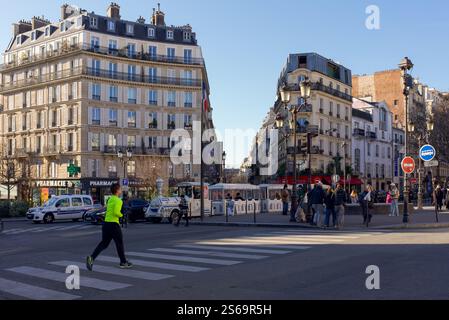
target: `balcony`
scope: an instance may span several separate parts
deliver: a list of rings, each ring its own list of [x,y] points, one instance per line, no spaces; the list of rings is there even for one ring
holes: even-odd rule
[[[175,123],[171,123],[167,125],[167,128],[170,130],[175,130],[176,128],[176,127]]]
[[[137,126],[136,127],[136,122],[128,122],[128,128],[136,128]]]
[[[116,146],[112,146],[106,145],[103,152],[107,154],[112,154],[117,155],[119,150],[121,149]]]
[[[324,150],[322,149],[318,146],[312,146],[311,150],[311,154],[319,155],[323,155],[324,154]]]
[[[66,150],[68,151],[66,152],[73,152],[74,150],[74,146],[72,145],[68,145]]]
[[[193,106],[194,105],[190,102],[185,102],[184,105],[185,108],[192,108]]]
[[[128,73],[119,73],[119,72],[112,74],[108,70],[96,69],[84,67],[79,67],[77,68],[60,71],[53,73],[49,73],[17,81],[5,83],[0,86],[0,93],[16,90],[25,87],[42,84],[48,82],[68,79],[69,78],[80,76],[85,76],[131,82],[149,84],[172,85],[180,86],[202,88],[202,81],[199,79],[171,78],[165,77],[159,77],[143,75],[139,75],[135,77],[134,81],[129,81],[128,77]],[[92,95],[92,100],[101,100],[101,95]],[[53,103],[57,102],[55,97],[51,100]]]
[[[354,131],[354,137],[362,138],[365,137],[365,130],[359,128],[355,128]]]
[[[154,100],[150,100],[149,103],[149,105],[157,106],[158,105],[158,101]]]
[[[378,139],[377,138],[377,133],[375,132],[367,132],[366,135],[369,139],[374,140]]]
[[[144,148],[145,152],[145,155],[154,155],[169,156],[171,151],[171,149],[169,148],[158,148],[146,147],[148,148]]]
[[[59,146],[53,146],[49,145],[51,146],[47,146],[44,150],[45,155],[57,155],[62,153],[63,151],[61,147]]]
[[[16,149],[15,149],[14,153],[9,155],[13,155],[18,158],[27,158],[35,154],[34,153],[30,148],[18,148]]]
[[[168,107],[176,107],[176,102],[170,101],[167,103]]]
[[[326,86],[325,85],[318,82],[312,84],[312,90],[317,90],[322,92],[327,93],[334,96],[345,100],[349,102],[352,102],[352,96],[349,95],[345,93],[339,91],[333,88]]]
[[[99,95],[94,95],[96,94],[92,95],[92,100],[95,100],[100,101],[101,100],[101,96]]]
[[[92,121],[92,125],[100,126],[101,122],[100,120],[94,119]]]
[[[193,126],[192,128],[192,124],[185,124],[184,127],[185,130],[192,130]]]
[[[128,104],[137,104],[137,99],[128,99]]]
[[[118,126],[118,122],[115,120],[116,121],[110,120],[109,122],[109,126],[113,127],[117,127]]]
[[[110,99],[110,103],[111,102],[117,103],[118,102],[118,98],[116,97],[110,97],[109,101]]]
[[[48,51],[30,56],[25,59],[16,60],[7,64],[0,65],[0,71],[8,70],[17,67],[22,67],[34,63],[47,60],[53,58],[71,54],[75,52],[82,51],[117,57],[135,59],[140,60],[176,64],[204,66],[204,61],[202,58],[180,57],[176,57],[164,55],[156,55],[143,52],[132,52],[128,50],[128,47],[121,49],[97,46],[93,46],[89,44],[74,44],[70,45],[64,45],[59,49]]]
[[[153,122],[155,121],[149,123],[149,129],[158,129],[158,125],[157,122]]]

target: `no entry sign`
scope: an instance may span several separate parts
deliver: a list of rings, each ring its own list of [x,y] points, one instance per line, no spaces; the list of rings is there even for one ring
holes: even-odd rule
[[[402,162],[401,164],[402,170],[405,172],[403,173],[409,174],[413,173],[415,171],[416,165],[414,159],[410,157],[405,157]]]

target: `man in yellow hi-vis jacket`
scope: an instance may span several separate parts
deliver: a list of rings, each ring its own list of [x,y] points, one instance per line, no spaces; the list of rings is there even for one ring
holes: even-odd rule
[[[120,268],[125,269],[132,268],[132,264],[126,259],[123,241],[123,237],[120,224],[120,220],[123,216],[121,211],[123,203],[119,196],[121,193],[121,188],[117,183],[111,186],[112,197],[107,201],[107,209],[105,219],[102,230],[102,240],[92,255],[87,257],[86,264],[89,271],[92,271],[94,262],[101,252],[108,248],[111,241],[114,240],[120,260]]]

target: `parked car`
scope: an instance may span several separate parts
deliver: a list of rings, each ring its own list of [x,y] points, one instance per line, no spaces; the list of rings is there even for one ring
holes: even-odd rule
[[[101,224],[104,222],[106,213],[106,207],[99,205],[92,209],[87,212],[86,213],[84,219],[85,222],[90,222],[93,224],[97,224],[95,225]]]
[[[150,206],[149,202],[141,199],[133,199],[126,202],[124,203],[122,211],[127,213],[128,220],[132,223],[133,223],[139,220],[146,220],[145,214]]]
[[[69,220],[78,221],[84,218],[85,214],[94,207],[92,197],[84,195],[67,195],[63,196],[54,196],[41,207],[29,209],[27,213],[27,219],[32,220],[34,224],[43,222],[46,224],[54,222],[56,220]]]

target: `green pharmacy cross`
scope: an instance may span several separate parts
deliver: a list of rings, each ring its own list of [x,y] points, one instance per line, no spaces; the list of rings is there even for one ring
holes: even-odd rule
[[[68,174],[69,172],[70,177],[71,177],[75,176],[81,172],[81,168],[74,165],[75,164],[70,164],[67,169]]]

